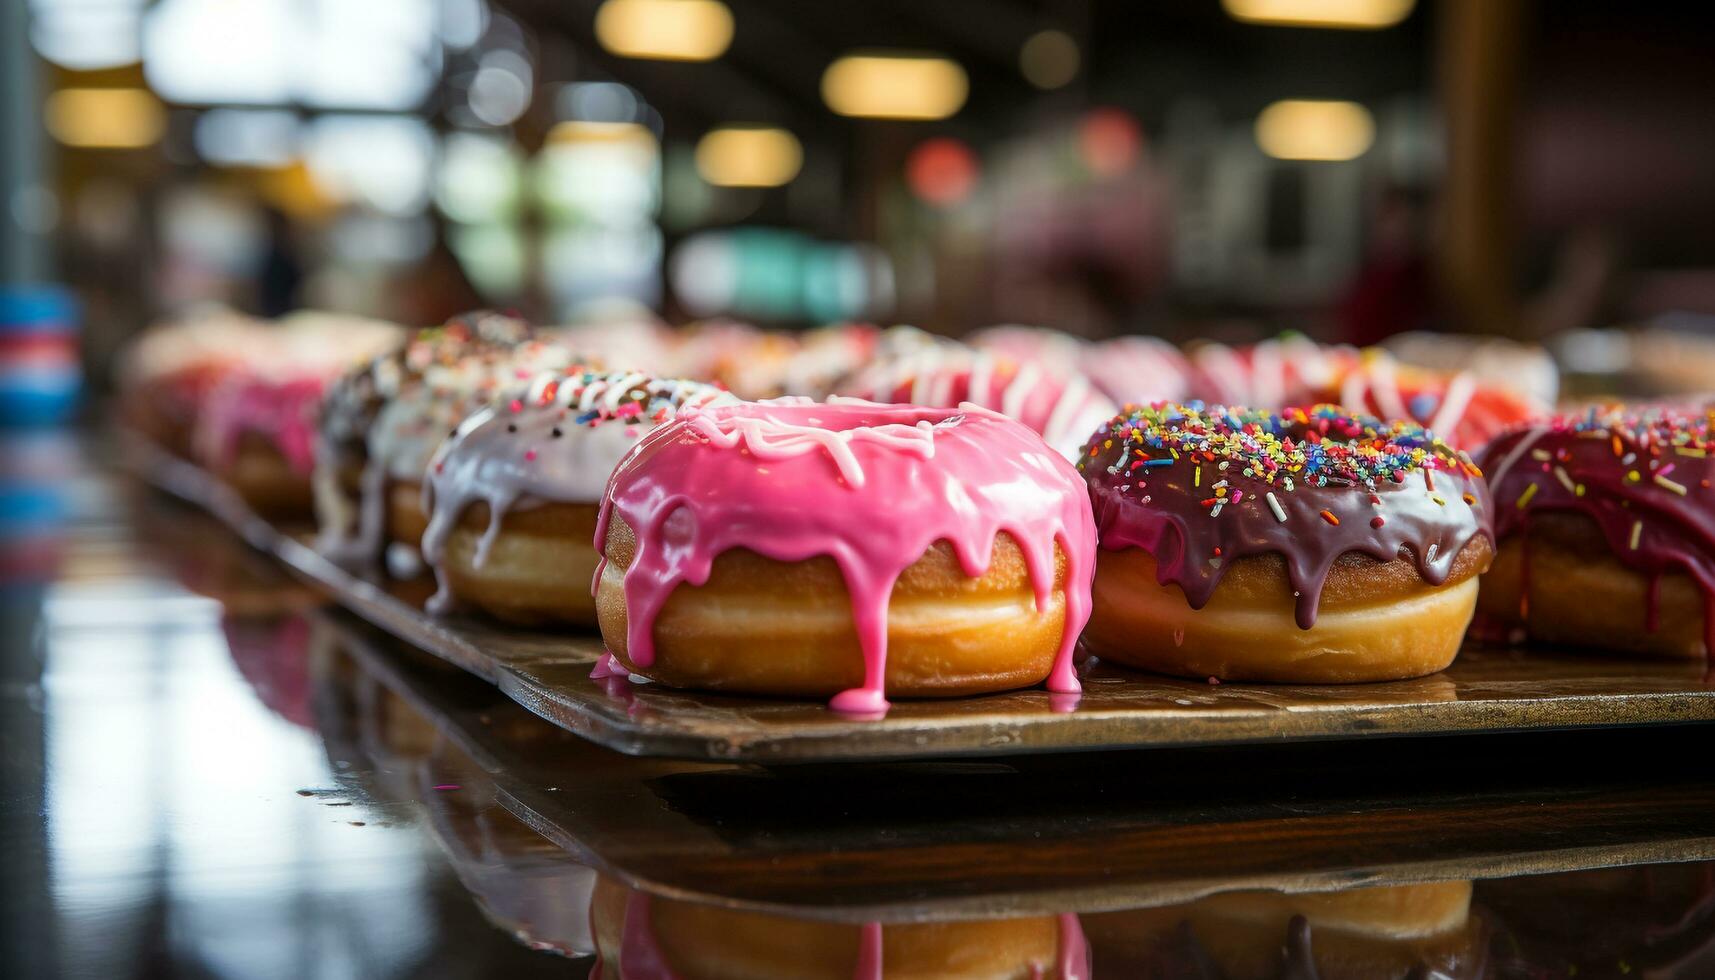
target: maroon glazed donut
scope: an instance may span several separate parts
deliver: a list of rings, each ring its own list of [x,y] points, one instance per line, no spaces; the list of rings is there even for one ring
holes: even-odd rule
[[[1482,582],[1480,607],[1484,615],[1537,641],[1693,659],[1715,652],[1715,489],[1715,411],[1657,408],[1635,411],[1610,406],[1512,431],[1489,445],[1482,456],[1497,500],[1498,554]]]

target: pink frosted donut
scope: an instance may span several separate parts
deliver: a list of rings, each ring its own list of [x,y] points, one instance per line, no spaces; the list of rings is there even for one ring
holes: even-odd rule
[[[1080,363],[1082,371],[1109,398],[1117,404],[1147,404],[1157,402],[1181,402],[1188,397],[1191,367],[1183,353],[1175,346],[1159,338],[1148,336],[1123,336],[1088,347]]]
[[[845,387],[847,396],[880,402],[949,407],[971,402],[1024,423],[1065,458],[1075,461],[1086,437],[1119,410],[1116,405],[1079,373],[1061,374],[1028,361],[1018,361],[953,344],[926,348],[898,358],[873,364]]]
[[[1056,373],[1067,374],[1078,371],[1090,352],[1092,345],[1084,339],[1057,329],[1014,324],[1006,324],[983,328],[972,333],[964,339],[971,346],[1015,361],[1035,363]]]
[[[1343,375],[1359,359],[1356,347],[1322,345],[1299,334],[1288,334],[1236,349],[1219,343],[1205,343],[1190,347],[1188,355],[1192,368],[1190,396],[1214,404],[1247,406],[1271,410],[1292,405],[1304,405],[1327,401]]]
[[[596,605],[603,636],[619,666],[674,686],[802,696],[832,696],[835,709],[867,714],[886,710],[885,692],[906,696],[965,694],[1047,682],[1055,692],[1077,691],[1071,653],[1088,615],[1095,535],[1088,497],[1074,468],[1012,419],[970,404],[954,409],[838,402],[778,401],[689,411],[648,435],[613,472],[597,520]],[[606,658],[597,673],[618,669]]]

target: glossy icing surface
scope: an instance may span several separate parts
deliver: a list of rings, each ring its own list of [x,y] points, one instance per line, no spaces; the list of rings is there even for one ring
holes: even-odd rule
[[[1179,585],[1193,608],[1202,608],[1212,596],[1228,563],[1241,558],[1273,553],[1285,559],[1301,629],[1313,626],[1328,571],[1342,554],[1358,552],[1388,562],[1407,550],[1425,582],[1444,583],[1459,552],[1477,535],[1493,537],[1488,489],[1475,464],[1415,425],[1351,416],[1330,405],[1275,413],[1217,407],[1201,410],[1171,404],[1137,408],[1116,417],[1094,435],[1079,464],[1088,483],[1103,549],[1143,548],[1156,559],[1159,582]]]
[[[730,548],[746,548],[778,561],[794,562],[825,555],[836,561],[848,586],[865,669],[865,684],[835,697],[834,708],[861,713],[884,711],[888,599],[897,577],[938,541],[947,540],[968,576],[986,573],[997,533],[1007,531],[1022,550],[1040,609],[1048,605],[1054,585],[1056,544],[1067,559],[1065,632],[1049,682],[1050,690],[1077,691],[1072,649],[1088,617],[1095,538],[1087,497],[1074,469],[1019,423],[979,406],[931,408],[839,400],[827,404],[784,400],[686,412],[645,439],[617,468],[604,496],[596,534],[598,550],[616,513],[637,533],[637,553],[624,578],[630,659],[644,667],[653,661],[653,622],[674,587],[706,583],[715,557]]]
[[[490,522],[478,553],[479,563],[487,554],[509,509],[546,503],[596,503],[616,463],[652,428],[675,417],[679,409],[732,402],[733,396],[701,382],[654,378],[635,372],[573,372],[544,372],[467,418],[438,449],[428,467],[424,486],[429,525],[423,540],[424,557],[432,564],[440,563],[447,538],[467,507],[481,500],[489,506]]]
[[[1548,512],[1573,512],[1589,518],[1599,526],[1610,550],[1622,564],[1653,578],[1675,571],[1687,573],[1705,594],[1706,648],[1715,652],[1715,488],[1715,411],[1698,412],[1659,408],[1630,412],[1613,407],[1553,418],[1544,424],[1513,430],[1488,446],[1482,458],[1497,497],[1496,531],[1502,538],[1527,532],[1533,515]]]

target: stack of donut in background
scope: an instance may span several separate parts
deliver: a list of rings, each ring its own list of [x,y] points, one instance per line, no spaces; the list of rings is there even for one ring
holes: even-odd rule
[[[674,330],[650,322],[533,329],[512,318],[480,313],[420,332],[322,315],[266,324],[226,314],[160,327],[143,336],[128,361],[126,415],[152,439],[201,463],[273,518],[307,517],[313,475],[325,554],[400,579],[435,572],[434,612],[461,610],[543,629],[600,629],[609,651],[596,671],[688,688],[829,699],[840,710],[874,715],[893,697],[955,696],[1043,684],[1065,696],[1079,690],[1075,648],[1145,670],[1218,681],[1338,683],[1421,677],[1452,661],[1478,608],[1522,638],[1700,657],[1710,648],[1715,559],[1708,413],[1604,411],[1554,418],[1555,370],[1541,350],[1489,342],[1403,337],[1395,351],[1322,345],[1295,334],[1241,347],[1130,337],[1097,343],[1027,326],[990,328],[960,342],[908,327],[840,325],[794,334],[717,321]],[[1593,622],[1618,596],[1638,612]]]

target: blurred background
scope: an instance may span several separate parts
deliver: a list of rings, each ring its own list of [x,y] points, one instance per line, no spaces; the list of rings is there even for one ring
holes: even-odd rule
[[[840,321],[907,322],[951,334],[998,321],[1044,325],[1095,338],[1136,332],[1238,341],[1296,328],[1322,340],[1370,343],[1414,327],[1539,339],[1570,328],[1715,315],[1715,9],[1703,4],[1457,0],[825,0],[0,0],[0,282],[64,284],[81,322],[84,375],[100,385],[115,347],[149,321],[215,301],[265,316],[315,306],[424,325],[482,304],[553,322],[652,314],[673,322],[728,316],[783,329]]]

